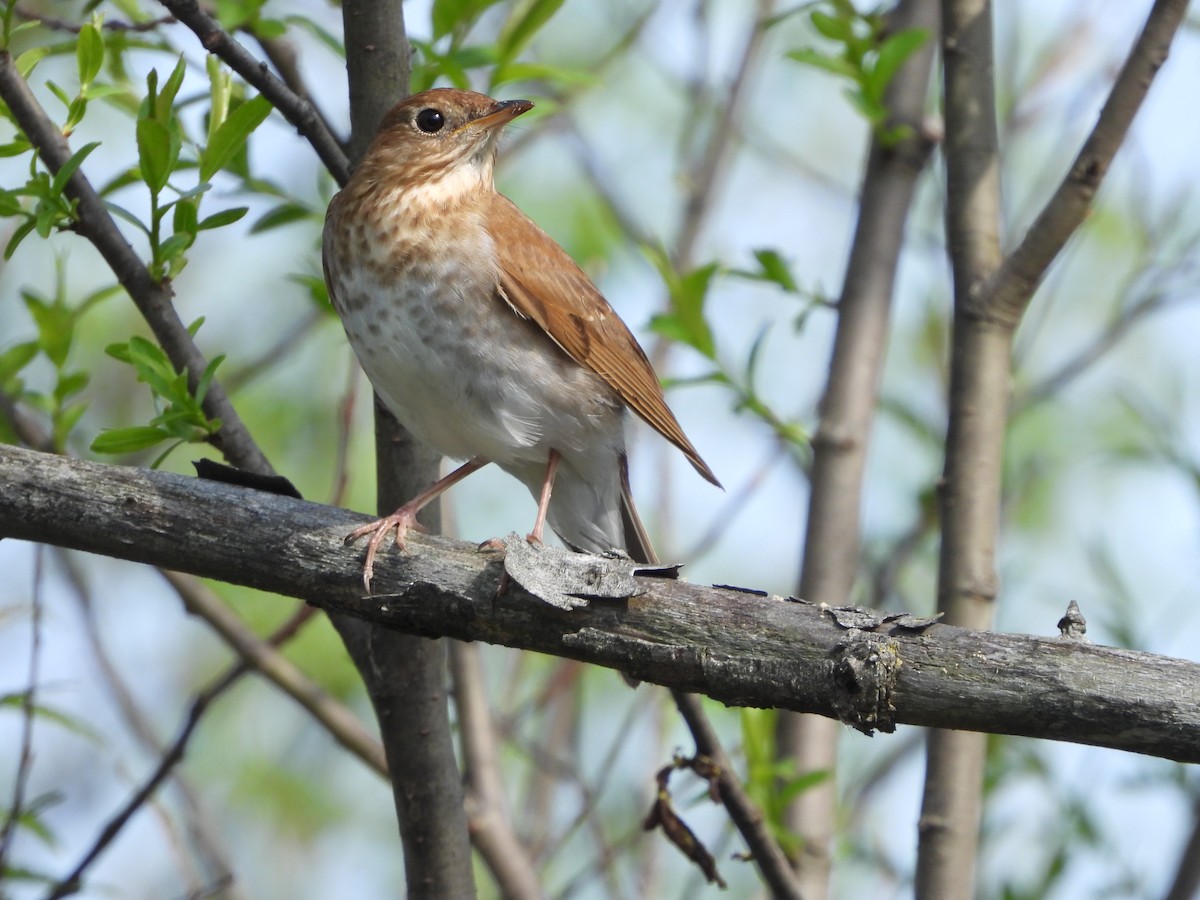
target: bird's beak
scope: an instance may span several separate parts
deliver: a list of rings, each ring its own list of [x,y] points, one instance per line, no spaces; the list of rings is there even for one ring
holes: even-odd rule
[[[473,128],[489,129],[502,126],[533,108],[534,104],[527,100],[519,99],[515,100],[498,101],[492,110],[473,120],[468,124]]]

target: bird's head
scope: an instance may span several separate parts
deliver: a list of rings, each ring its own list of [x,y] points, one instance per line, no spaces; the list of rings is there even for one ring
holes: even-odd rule
[[[498,139],[505,125],[534,106],[527,100],[498,101],[476,92],[442,88],[425,91],[399,102],[385,117],[359,169],[382,170],[389,182],[407,192],[428,191],[430,201],[450,200],[481,187],[491,189]]]

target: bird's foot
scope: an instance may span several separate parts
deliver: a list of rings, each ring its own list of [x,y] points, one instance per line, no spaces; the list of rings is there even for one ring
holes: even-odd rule
[[[380,546],[390,532],[395,531],[394,544],[402,551],[406,550],[406,536],[410,530],[424,532],[425,528],[415,519],[419,508],[411,504],[406,504],[387,516],[353,530],[344,538],[344,543],[349,545],[362,536],[371,535],[367,548],[363,571],[363,581],[367,594],[371,594],[371,586],[375,557]]]

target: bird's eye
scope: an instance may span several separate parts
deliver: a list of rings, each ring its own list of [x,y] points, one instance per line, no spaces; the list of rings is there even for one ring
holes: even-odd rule
[[[416,116],[415,121],[418,128],[425,133],[432,134],[441,130],[445,124],[445,120],[443,114],[437,110],[432,108],[427,108],[420,111]]]

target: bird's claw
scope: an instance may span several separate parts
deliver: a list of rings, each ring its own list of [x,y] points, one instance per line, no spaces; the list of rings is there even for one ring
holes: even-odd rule
[[[349,545],[361,537],[369,535],[363,571],[363,583],[367,594],[371,594],[371,584],[375,559],[380,546],[390,532],[395,531],[394,544],[403,552],[407,550],[406,536],[409,531],[425,532],[426,528],[416,521],[416,511],[406,507],[402,507],[390,515],[355,529],[346,536],[344,544]]]

